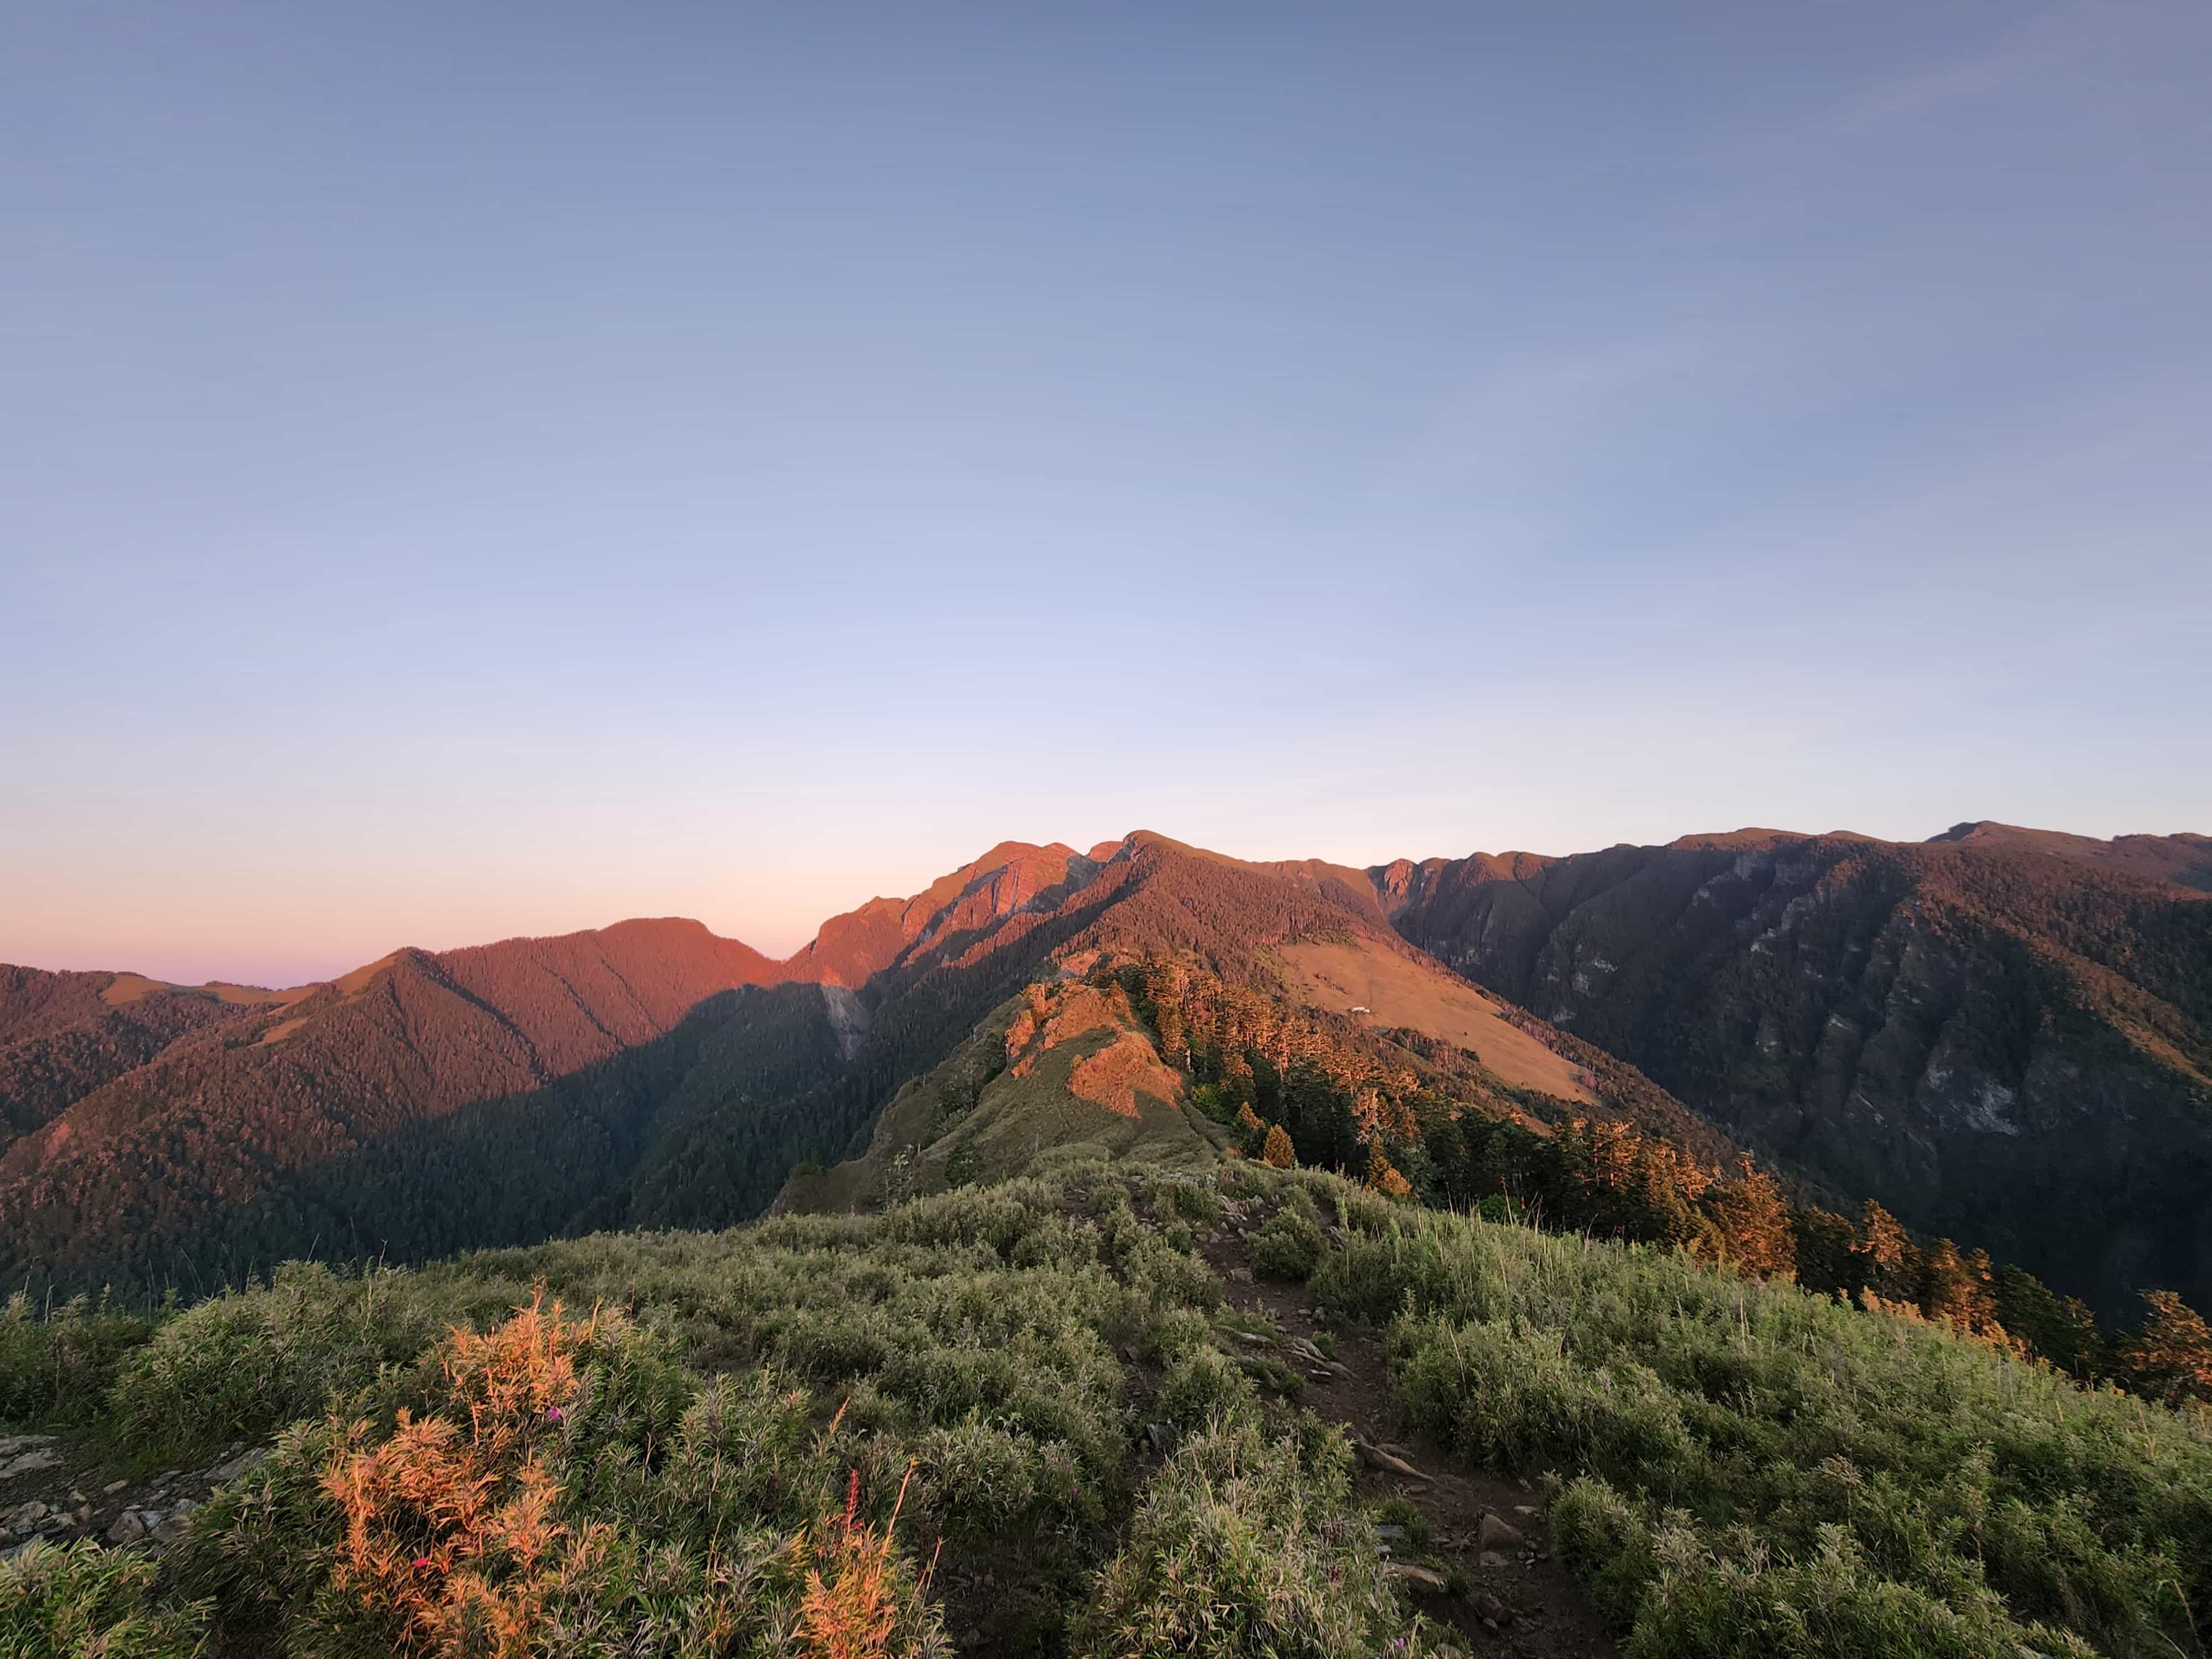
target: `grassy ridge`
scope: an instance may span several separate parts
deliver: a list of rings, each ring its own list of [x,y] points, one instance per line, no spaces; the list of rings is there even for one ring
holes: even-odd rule
[[[102,1403],[90,1427],[143,1462],[238,1436],[275,1437],[275,1455],[199,1511],[157,1572],[88,1547],[39,1550],[0,1569],[0,1652],[182,1655],[199,1650],[337,1656],[389,1653],[927,1655],[948,1651],[947,1624],[965,1624],[995,1652],[1179,1653],[1196,1630],[1212,1653],[1324,1656],[1419,1635],[1379,1579],[1371,1527],[1349,1506],[1349,1449],[1340,1435],[1261,1393],[1216,1346],[1219,1284],[1191,1249],[1191,1224],[1216,1212],[1212,1187],[1142,1169],[1118,1177],[1096,1169],[920,1200],[876,1217],[780,1218],[735,1233],[605,1236],[352,1279],[313,1267],[90,1345],[86,1322],[17,1320],[0,1355],[28,1380],[7,1398],[49,1402],[62,1358]],[[1185,1432],[1172,1461],[1151,1457],[1143,1425],[1166,1419]]]

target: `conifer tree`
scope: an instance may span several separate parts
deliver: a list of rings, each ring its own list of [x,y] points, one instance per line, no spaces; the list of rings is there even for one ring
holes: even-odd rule
[[[1993,1271],[1986,1253],[1978,1250],[1962,1259],[1952,1240],[1941,1239],[1925,1254],[1921,1309],[1930,1320],[1948,1323],[1961,1334],[2010,1346],[2008,1338],[1997,1317]]]
[[[2150,1309],[2142,1329],[2125,1345],[2122,1355],[2130,1385],[2138,1392],[2172,1405],[2191,1399],[2212,1401],[2212,1326],[2171,1291],[2147,1291],[2142,1295]]]
[[[1381,1140],[1378,1137],[1370,1142],[1365,1182],[1368,1188],[1394,1199],[1410,1197],[1413,1189],[1410,1182],[1389,1161]]]
[[[1723,1257],[1741,1272],[1765,1277],[1790,1276],[1796,1267],[1796,1244],[1788,1211],[1772,1180],[1744,1156],[1736,1178],[1715,1183],[1705,1194],[1704,1207],[1717,1230]]]
[[[1291,1139],[1279,1123],[1268,1127],[1261,1161],[1273,1168],[1290,1169],[1297,1167],[1297,1159]]]
[[[1850,1221],[1817,1206],[1791,1214],[1797,1282],[1809,1291],[1854,1300],[1863,1284],[1863,1262],[1856,1252],[1857,1238]]]
[[[1156,1020],[1159,1040],[1159,1052],[1170,1064],[1180,1067],[1188,1062],[1188,1050],[1184,1025],[1180,1012],[1170,1003],[1157,1007]]]
[[[1860,1242],[1854,1247],[1859,1258],[1865,1297],[1893,1306],[1917,1307],[1921,1297],[1919,1254],[1902,1224],[1880,1204],[1869,1200],[1864,1206]]]
[[[1253,1069],[1243,1052],[1231,1051],[1223,1061],[1220,1085],[1223,1099],[1247,1105],[1257,1098]]]
[[[2058,1297],[2032,1274],[2014,1266],[1999,1267],[1994,1276],[1997,1321],[2036,1356],[2086,1382],[2105,1376],[2111,1360],[2106,1339],[2092,1310],[2077,1298]]]

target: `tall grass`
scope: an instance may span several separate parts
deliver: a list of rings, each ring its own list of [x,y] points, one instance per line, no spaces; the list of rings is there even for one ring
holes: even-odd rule
[[[105,1394],[127,1355],[153,1337],[158,1324],[152,1316],[111,1311],[105,1304],[81,1296],[53,1308],[40,1308],[21,1291],[0,1306],[0,1428],[20,1429],[81,1423],[96,1415]]]
[[[204,1604],[165,1605],[155,1598],[155,1565],[142,1554],[107,1552],[89,1542],[58,1548],[40,1542],[0,1572],[0,1654],[9,1659],[185,1659],[204,1650],[208,1610]]]
[[[319,1413],[330,1395],[367,1384],[383,1370],[413,1361],[439,1339],[452,1312],[410,1275],[382,1269],[348,1277],[323,1266],[293,1263],[279,1268],[269,1286],[223,1293],[173,1318],[119,1361],[109,1404],[109,1422],[119,1438],[145,1455],[171,1456],[241,1438],[257,1438],[290,1421]]]
[[[1980,1655],[2015,1659],[2023,1652],[2166,1656],[2203,1651],[2194,1609],[2212,1608],[2212,1416],[2076,1389],[2061,1376],[1916,1322],[1863,1313],[1783,1284],[1759,1285],[1656,1249],[1609,1246],[1465,1218],[1346,1202],[1349,1236],[1314,1271],[1320,1298],[1348,1315],[1386,1322],[1394,1395],[1407,1419],[1475,1462],[1564,1479],[1555,1518],[1562,1548],[1629,1632],[1632,1654]]]

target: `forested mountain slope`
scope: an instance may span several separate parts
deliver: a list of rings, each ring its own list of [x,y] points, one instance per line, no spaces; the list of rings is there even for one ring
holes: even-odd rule
[[[2212,902],[2169,877],[2190,875],[2203,837],[2127,837],[2105,843],[1982,823],[1922,845],[1755,830],[1558,858],[1518,854],[1379,866],[1369,872],[1378,900],[1406,937],[1478,981],[1638,1066],[1705,1115],[1845,1194],[1879,1200],[1914,1227],[1972,1242],[2117,1313],[2130,1313],[2136,1287],[2173,1285],[2200,1304],[2212,1297]]]
[[[531,1194],[552,1180],[574,1185],[564,1164],[599,1167],[666,1065],[651,1048],[715,993],[772,975],[774,963],[690,922],[632,922],[596,933],[433,953],[405,949],[289,1003],[258,1006],[95,1088],[0,1155],[0,1234],[10,1276],[108,1277],[143,1287],[207,1280],[314,1249],[347,1255],[428,1227],[425,1242],[452,1249],[441,1226],[408,1220],[451,1211],[549,1212]],[[527,1101],[507,1157],[457,1158],[421,1126],[492,1127],[466,1117]]]
[[[2203,891],[2212,891],[2212,836],[2187,833],[2167,836],[2125,835],[2109,840],[1984,821],[1962,823],[1930,839],[1930,842],[1962,842],[1982,848],[1997,847],[2031,851]]]
[[[0,1150],[17,1138],[42,1127],[88,1093],[148,1061],[190,1034],[234,1019],[277,1000],[281,994],[228,986],[184,988],[116,973],[50,973],[33,969],[0,964]]]

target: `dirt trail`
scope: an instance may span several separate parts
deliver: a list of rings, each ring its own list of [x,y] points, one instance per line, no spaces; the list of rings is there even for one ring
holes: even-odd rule
[[[1358,1442],[1382,1450],[1382,1460],[1363,1455],[1358,1491],[1369,1502],[1402,1497],[1427,1516],[1437,1555],[1463,1565],[1474,1585],[1471,1596],[1425,1589],[1409,1574],[1405,1582],[1413,1601],[1434,1622],[1455,1626],[1470,1653],[1527,1659],[1613,1659],[1618,1647],[1553,1551],[1540,1493],[1522,1483],[1468,1468],[1432,1443],[1400,1429],[1390,1410],[1384,1361],[1375,1336],[1320,1320],[1307,1286],[1254,1279],[1245,1239],[1234,1223],[1212,1230],[1199,1248],[1224,1280],[1228,1301],[1241,1312],[1262,1317],[1287,1337],[1309,1339],[1323,1328],[1334,1334],[1334,1369],[1312,1364],[1284,1350],[1253,1350],[1291,1364],[1307,1378],[1301,1401],[1323,1420],[1343,1425]],[[1522,1543],[1485,1551],[1480,1543],[1485,1515],[1493,1516],[1522,1534]],[[1425,1479],[1411,1479],[1378,1465],[1395,1455]]]

